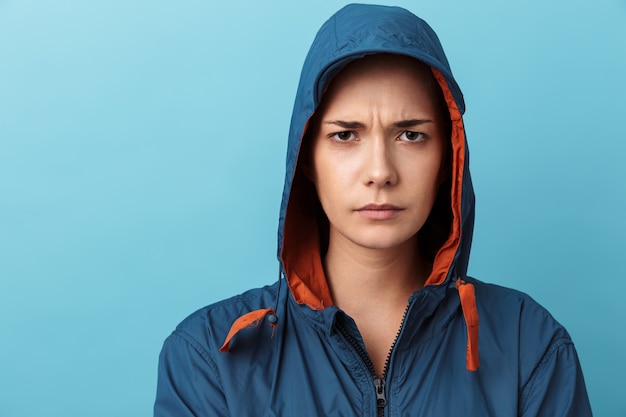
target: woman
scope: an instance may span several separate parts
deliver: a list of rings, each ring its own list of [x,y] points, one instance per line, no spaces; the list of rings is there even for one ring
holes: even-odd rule
[[[305,61],[294,108],[289,138],[286,176],[279,227],[279,259],[284,280],[202,309],[184,320],[166,341],[160,359],[155,416],[463,416],[590,416],[591,412],[577,356],[569,335],[546,311],[523,293],[483,283],[466,275],[473,224],[474,198],[469,172],[463,121],[464,102],[436,35],[426,23],[402,8],[349,4],[322,26]]]

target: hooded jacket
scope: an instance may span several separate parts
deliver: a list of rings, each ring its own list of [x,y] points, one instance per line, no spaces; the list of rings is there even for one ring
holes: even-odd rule
[[[288,144],[285,182],[279,220],[278,248],[281,276],[276,284],[254,290],[201,309],[184,320],[166,340],[161,353],[154,415],[160,417],[211,416],[523,416],[570,417],[591,415],[586,390],[574,345],[566,330],[543,308],[523,293],[481,282],[466,275],[474,218],[474,195],[468,166],[469,158],[463,121],[464,101],[435,32],[422,20],[402,8],[367,5],[348,5],[331,17],[318,32],[304,64],[293,111]],[[389,355],[383,378],[376,376],[355,322],[334,304],[323,271],[320,250],[322,239],[315,213],[315,197],[297,168],[299,150],[308,123],[330,81],[350,62],[377,52],[405,55],[427,63],[443,92],[451,118],[452,171],[450,193],[451,226],[449,236],[435,256],[432,271],[424,286],[409,298],[403,323]]]

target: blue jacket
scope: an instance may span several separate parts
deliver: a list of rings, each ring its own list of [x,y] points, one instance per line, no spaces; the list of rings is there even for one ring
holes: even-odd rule
[[[183,321],[165,342],[160,358],[155,417],[218,416],[521,416],[571,417],[591,415],[586,389],[574,346],[566,330],[544,309],[525,294],[476,280],[466,275],[474,218],[474,195],[468,166],[469,158],[463,122],[464,101],[436,35],[426,23],[402,8],[350,4],[338,12],[322,26],[306,59],[296,97],[289,136],[286,176],[279,223],[278,250],[282,278],[272,286],[256,289],[199,310]],[[329,82],[346,64],[367,54],[384,53],[406,54],[429,65],[444,94],[452,122],[451,145],[452,152],[450,196],[451,223],[449,236],[435,256],[432,272],[424,287],[409,297],[405,318],[381,379],[376,375],[354,321],[333,304],[321,263],[320,246],[324,246],[317,221],[315,193],[297,168],[298,153],[307,124]]]

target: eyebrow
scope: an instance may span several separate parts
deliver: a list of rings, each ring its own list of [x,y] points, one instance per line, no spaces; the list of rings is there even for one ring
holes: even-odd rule
[[[323,123],[326,124],[335,125],[345,129],[358,129],[367,127],[363,123],[356,121],[331,120]],[[429,119],[408,119],[394,122],[393,125],[394,127],[403,128],[408,128],[416,126],[427,123],[432,123],[433,121]]]
[[[433,123],[433,121],[429,119],[410,119],[406,120],[402,120],[394,123],[395,128],[396,127],[403,128],[408,128],[428,123]]]
[[[323,123],[325,124],[336,125],[342,128],[347,129],[355,129],[364,128],[365,126],[363,123],[355,121],[330,120]]]

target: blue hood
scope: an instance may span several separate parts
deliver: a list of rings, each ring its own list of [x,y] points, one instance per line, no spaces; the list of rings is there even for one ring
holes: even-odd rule
[[[331,80],[350,62],[371,54],[388,53],[404,55],[420,60],[431,68],[446,98],[452,121],[452,185],[451,196],[453,216],[450,237],[436,256],[432,273],[426,284],[440,284],[452,278],[466,276],[474,219],[474,196],[468,166],[468,153],[463,124],[464,100],[436,34],[427,23],[403,8],[372,5],[352,4],[341,9],[321,27],[304,62],[290,125],[286,164],[286,173],[280,213],[278,236],[278,254],[283,270],[296,301],[318,310],[333,303],[324,278],[319,253],[319,231],[311,206],[315,205],[314,190],[308,186],[297,168],[298,157],[309,120],[319,105],[324,91]]]

